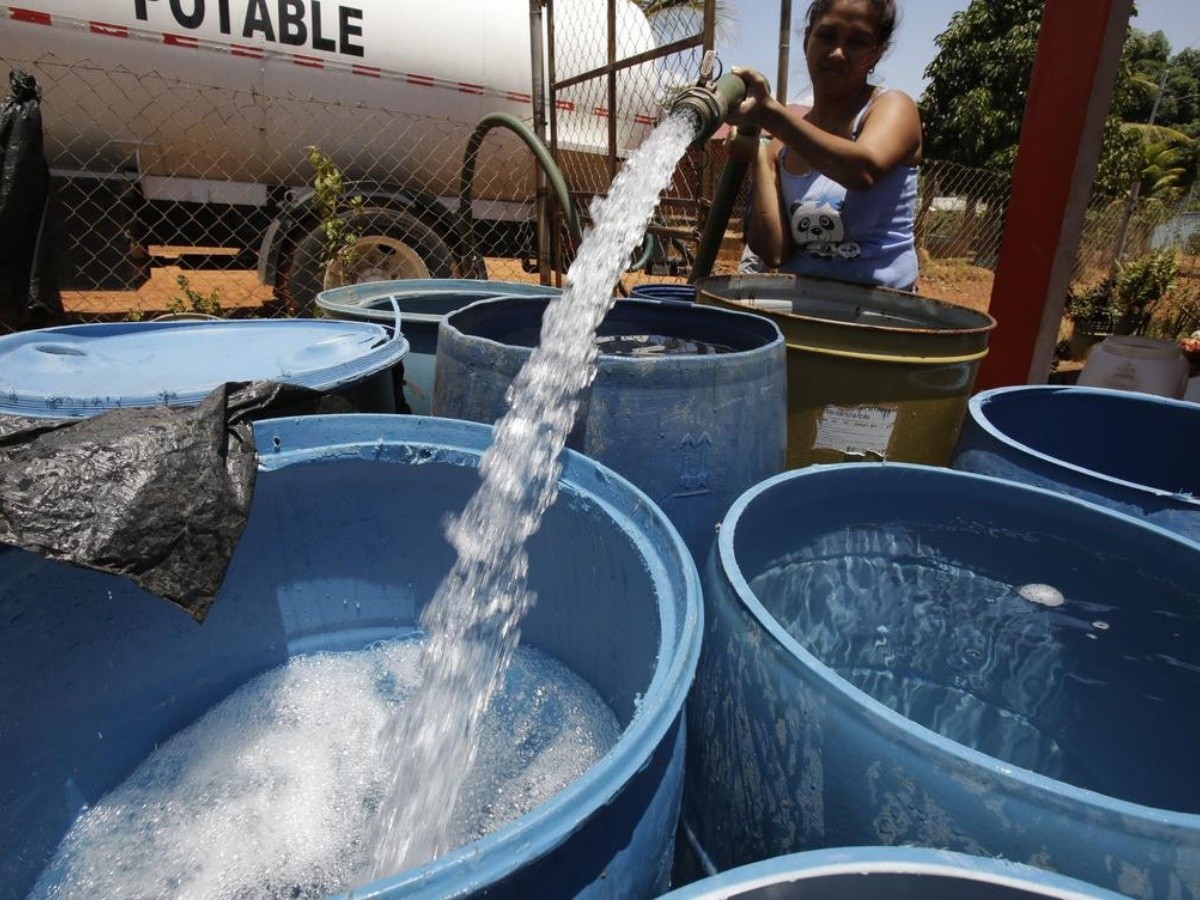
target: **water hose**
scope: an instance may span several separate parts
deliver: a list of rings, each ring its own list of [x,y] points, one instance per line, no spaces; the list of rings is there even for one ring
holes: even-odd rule
[[[577,247],[582,243],[583,235],[576,207],[571,201],[565,180],[545,145],[525,123],[510,114],[492,113],[482,118],[470,138],[465,151],[460,181],[460,197],[458,223],[460,243],[467,258],[477,256],[471,208],[471,189],[479,150],[484,138],[493,128],[504,127],[516,134],[533,153],[546,176],[560,206],[564,210],[571,238]],[[731,108],[740,103],[746,92],[745,82],[738,75],[728,74],[714,81],[689,87],[671,104],[671,113],[684,112],[693,118],[696,134],[692,147],[702,147],[723,123]],[[699,246],[690,281],[694,281],[710,273],[735,201],[748,165],[730,160],[724,168]],[[653,254],[654,244],[652,236],[646,235],[641,256],[628,270],[635,271],[645,266]]]
[[[692,116],[696,125],[696,138],[691,147],[702,147],[726,119],[731,109],[741,103],[746,94],[746,83],[737,75],[729,73],[710,83],[696,85],[684,91],[671,106],[672,113],[682,110]],[[729,159],[723,168],[697,249],[689,282],[693,282],[710,274],[724,236],[733,207],[748,169],[748,163]],[[741,134],[757,136],[759,129],[743,129]]]
[[[730,73],[710,82],[694,85],[681,92],[670,107],[670,113],[685,112],[692,116],[696,129],[692,148],[701,150],[707,141],[718,129],[725,120],[731,109],[741,103],[746,93],[746,85],[740,76]]]
[[[705,226],[699,241],[689,283],[693,283],[710,275],[725,234],[735,202],[750,164],[730,158],[726,162],[714,193],[714,198],[705,222]],[[741,129],[741,135],[758,137],[758,129]]]
[[[516,134],[532,152],[547,177],[559,205],[564,212],[571,238],[577,246],[582,242],[582,231],[575,205],[571,201],[566,181],[546,147],[537,135],[519,119],[507,113],[492,113],[482,118],[469,139],[464,155],[460,181],[460,201],[458,213],[459,238],[466,258],[476,257],[472,211],[471,190],[478,153],[484,137],[495,127],[504,127]]]

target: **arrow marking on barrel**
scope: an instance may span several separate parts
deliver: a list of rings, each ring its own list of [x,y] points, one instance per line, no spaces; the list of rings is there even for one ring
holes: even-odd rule
[[[683,454],[683,464],[680,479],[681,490],[670,496],[677,498],[702,495],[710,492],[709,481],[709,454],[712,441],[706,432],[695,438],[691,433],[685,434],[678,448]]]

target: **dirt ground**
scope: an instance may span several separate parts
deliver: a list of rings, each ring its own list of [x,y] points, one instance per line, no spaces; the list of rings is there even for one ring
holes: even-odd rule
[[[925,296],[980,311],[986,311],[990,301],[994,273],[989,270],[958,261],[944,261],[934,260],[923,263],[923,273],[918,285],[918,291]],[[511,260],[488,260],[489,278],[537,283],[537,276],[515,270]],[[646,283],[679,283],[685,279],[627,273],[622,280],[627,288]],[[737,268],[732,260],[719,260],[713,269],[716,274],[733,274]]]
[[[104,291],[63,293],[64,305],[71,322],[151,319],[182,307],[186,310],[193,296],[217,299],[222,315],[250,318],[281,315],[279,307],[272,305],[273,289],[258,283],[257,271],[243,270],[217,271],[189,269],[171,265],[153,269],[149,280],[139,291]],[[922,261],[918,292],[925,296],[986,313],[989,307],[995,273],[962,260],[927,260]],[[492,258],[485,260],[489,280],[538,284],[538,274],[526,272],[519,260]],[[1200,312],[1200,256],[1182,259],[1178,282],[1179,297],[1190,297]],[[1054,383],[1073,383],[1084,365],[1086,351],[1056,357],[1049,378]],[[626,273],[622,281],[626,293],[640,283],[682,283],[685,279]],[[1058,337],[1064,347],[1073,347],[1071,321],[1064,317]],[[714,274],[735,274],[736,259],[718,259]],[[1194,367],[1200,371],[1200,361]]]
[[[63,294],[64,308],[74,322],[131,318],[152,318],[172,311],[172,306],[191,307],[189,294],[215,299],[223,313],[251,317],[262,314],[262,307],[273,299],[272,289],[260,283],[254,270],[205,270],[166,265],[151,269],[149,279],[138,291],[70,291]],[[920,292],[927,296],[979,310],[986,310],[991,291],[992,275],[990,271],[965,264],[933,261],[926,264],[919,286]],[[538,274],[525,272],[519,260],[490,258],[485,261],[489,280],[538,284]],[[621,281],[627,290],[644,283],[681,283],[686,279],[627,272]],[[733,260],[719,260],[714,270],[716,274],[731,274],[736,270]]]
[[[922,295],[979,311],[988,311],[994,275],[990,270],[974,266],[962,261],[948,261],[934,260],[923,263],[922,274],[917,289]],[[493,279],[537,283],[537,276],[520,271],[520,267],[509,260],[487,260],[489,277]],[[686,279],[644,275],[640,273],[627,273],[621,281],[627,289],[645,283],[680,283]],[[734,274],[737,266],[733,260],[719,260],[714,267],[714,273],[719,275]]]
[[[982,312],[988,311],[993,286],[994,274],[991,270],[960,261],[928,260],[922,263],[917,291],[922,295]]]
[[[73,321],[111,320],[132,317],[152,318],[170,311],[172,304],[188,306],[189,294],[215,298],[224,315],[250,316],[278,314],[273,310],[262,308],[274,298],[271,288],[258,282],[257,273],[251,270],[218,271],[190,269],[169,265],[151,270],[150,280],[137,291],[64,292],[64,307]],[[987,311],[993,286],[993,272],[961,260],[927,260],[922,262],[918,291],[925,296],[980,311]],[[485,261],[490,280],[538,284],[538,274],[525,272],[519,260],[491,258]],[[1200,257],[1185,257],[1181,264],[1179,280],[1181,295],[1193,293],[1200,299]],[[686,279],[627,272],[621,281],[627,291],[643,283],[681,283]],[[735,270],[734,261],[720,258],[714,270],[716,274],[732,274]],[[1063,337],[1069,337],[1069,323],[1065,323]]]

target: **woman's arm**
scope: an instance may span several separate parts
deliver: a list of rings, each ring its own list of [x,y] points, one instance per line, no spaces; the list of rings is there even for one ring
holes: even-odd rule
[[[777,157],[783,145],[776,140],[764,145],[757,136],[735,134],[726,144],[730,159],[748,163],[751,185],[749,201],[749,212],[745,221],[744,238],[747,245],[769,268],[778,268],[791,252],[792,244],[790,233],[784,222],[777,172]]]
[[[778,268],[791,253],[792,243],[789,231],[784,221],[777,170],[777,157],[783,145],[777,141],[773,141],[768,145],[760,145],[750,172],[751,178],[751,207],[746,226],[745,241],[769,268]]]
[[[771,96],[764,77],[751,70],[734,68],[734,72],[747,82],[748,96],[728,118],[733,124],[754,124],[768,130],[790,148],[805,158],[813,168],[850,190],[862,191],[871,188],[877,180],[899,165],[920,163],[921,127],[918,108],[911,98],[899,91],[888,91],[877,98],[871,106],[856,141],[836,136],[795,115]]]

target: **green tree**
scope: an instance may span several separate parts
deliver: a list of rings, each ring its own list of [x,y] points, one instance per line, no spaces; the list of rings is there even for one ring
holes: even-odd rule
[[[1144,165],[1143,150],[1143,136],[1135,129],[1131,129],[1117,116],[1111,115],[1107,118],[1102,139],[1101,152],[1093,182],[1093,190],[1099,194],[1112,197],[1120,196],[1126,193]]]
[[[1156,97],[1163,68],[1170,56],[1170,47],[1165,35],[1160,31],[1149,33],[1131,27],[1123,46],[1120,71],[1115,89],[1110,112],[1125,122],[1148,122]]]
[[[1164,70],[1170,55],[1170,46],[1162,32],[1146,33],[1131,27],[1124,45],[1104,134],[1094,188],[1097,193],[1114,196],[1127,193],[1134,181],[1138,181],[1143,196],[1158,182],[1158,177],[1149,178],[1151,171],[1165,161],[1156,158],[1166,148],[1183,148],[1182,157],[1171,157],[1172,166],[1182,161],[1186,171],[1190,153],[1187,136],[1163,123],[1157,114],[1162,104],[1156,104]]]
[[[934,40],[939,52],[924,72],[929,82],[920,100],[926,139],[925,154],[928,158],[952,161],[966,166],[1006,172],[1012,170],[1040,26],[1044,0],[1008,0],[1002,4],[986,0],[972,0],[967,8],[953,15],[947,29]]]
[[[1185,143],[1169,140],[1147,142],[1144,148],[1144,164],[1141,174],[1141,195],[1147,197],[1161,197],[1165,199],[1177,199],[1182,193],[1184,181],[1187,174],[1187,164],[1190,159],[1190,141]]]
[[[924,73],[930,82],[920,101],[926,134],[926,157],[1005,173],[1010,172],[1015,161],[1028,86],[1036,51],[1044,0],[972,0],[968,8],[957,13],[935,41],[939,52]],[[1188,49],[1172,59],[1170,44],[1163,32],[1145,33],[1131,27],[1122,52],[1109,116],[1105,126],[1095,184],[1096,192],[1116,196],[1127,193],[1135,179],[1148,191],[1177,192],[1188,188],[1196,176],[1200,145],[1189,137],[1200,133],[1200,51]]]

